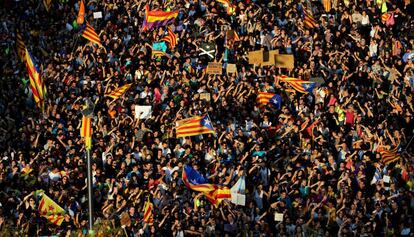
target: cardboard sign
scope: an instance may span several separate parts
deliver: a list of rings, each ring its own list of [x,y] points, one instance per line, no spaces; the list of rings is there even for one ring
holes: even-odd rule
[[[217,74],[221,75],[222,73],[222,65],[221,63],[211,62],[209,64],[208,62],[207,70],[207,74]]]
[[[294,67],[294,56],[289,54],[278,54],[274,56],[275,64],[276,67],[280,68],[284,68],[293,69]]]
[[[284,221],[283,220],[283,213],[279,213],[275,212],[274,220],[278,222]]]
[[[131,224],[131,220],[129,214],[127,212],[123,212],[120,217],[120,220],[121,226],[130,226]]]
[[[135,105],[135,118],[144,119],[145,119],[151,116],[152,108],[151,106],[145,106]]]
[[[263,61],[262,66],[270,66],[275,65],[275,55],[277,55],[279,54],[279,50],[270,50],[272,51],[267,51],[263,52]]]
[[[262,64],[263,62],[263,51],[261,50],[257,50],[259,51],[254,51],[248,52],[249,65],[250,64]]]
[[[200,93],[199,96],[200,96],[200,100],[206,100],[208,103],[211,99],[211,97],[210,93]]]
[[[237,69],[236,64],[227,64],[226,70],[228,75],[228,73],[236,73],[237,71]]]
[[[93,15],[94,19],[98,19],[102,18],[102,12],[94,12]]]
[[[385,183],[389,183],[390,181],[390,176],[385,175],[383,176],[383,180]]]

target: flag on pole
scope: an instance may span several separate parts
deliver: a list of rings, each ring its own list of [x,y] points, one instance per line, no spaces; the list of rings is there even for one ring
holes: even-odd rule
[[[257,95],[257,100],[260,105],[266,105],[270,103],[277,106],[279,110],[281,108],[281,104],[282,100],[280,95],[272,93],[263,92],[259,92],[258,97]]]
[[[20,32],[20,31],[17,30],[16,33],[16,46],[17,52],[22,62],[25,62],[26,58],[26,51],[25,42],[24,44],[23,38]]]
[[[127,90],[133,85],[131,84],[127,84],[122,86],[114,90],[110,93],[105,96],[107,96],[113,98],[115,100],[124,95]]]
[[[56,225],[60,226],[62,223],[64,219],[64,215],[65,213],[64,209],[57,204],[44,193],[43,192],[42,198],[39,204],[38,210],[41,216],[45,217],[46,219]]]
[[[30,82],[31,87],[35,102],[42,111],[44,110],[44,102],[45,98],[46,90],[45,86],[40,74],[40,70],[33,57],[27,49],[26,50],[26,60],[25,60]]]
[[[149,195],[146,204],[145,202],[144,211],[144,217],[143,219],[145,223],[152,223],[154,222],[153,217],[153,204],[150,202]]]
[[[293,87],[292,88],[301,93],[312,93],[313,89],[315,88],[316,84],[315,82],[300,80],[300,79],[284,76],[280,76],[279,78],[280,80],[289,84]]]
[[[90,150],[92,146],[91,144],[92,136],[92,126],[91,122],[92,118],[84,116],[82,118],[82,124],[80,134],[83,139],[84,137],[85,143],[85,149]]]
[[[170,44],[171,48],[174,48],[177,44],[177,36],[168,26],[168,35],[163,38],[163,40]]]
[[[315,28],[317,24],[316,20],[313,17],[311,12],[307,7],[303,6],[303,21],[306,28],[311,29]]]
[[[46,10],[47,11],[49,12],[52,2],[52,0],[43,0],[43,3]]]
[[[215,130],[210,119],[208,115],[205,115],[201,116],[195,116],[190,119],[184,123],[176,126],[176,136],[177,138],[184,137],[195,136],[203,134],[215,134]]]
[[[164,26],[170,24],[174,22],[178,15],[179,11],[175,11],[167,12],[160,10],[150,11],[149,6],[150,5],[146,5],[145,8],[145,16],[142,30],[145,31],[154,28]]]
[[[102,45],[100,39],[98,35],[95,31],[93,27],[88,23],[86,23],[86,27],[84,29],[82,33],[82,36],[87,39],[93,43],[95,43],[99,45]]]
[[[77,19],[76,21],[79,26],[82,25],[83,25],[85,16],[85,10],[84,1],[82,0],[80,0],[79,7],[79,9]]]

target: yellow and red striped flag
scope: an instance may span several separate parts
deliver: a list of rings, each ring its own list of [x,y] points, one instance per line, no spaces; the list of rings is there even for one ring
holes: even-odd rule
[[[384,13],[383,15],[382,13],[381,20],[384,25],[388,20],[389,20],[392,15],[392,13]]]
[[[215,134],[215,131],[211,121],[208,115],[204,115],[202,116],[195,116],[189,119],[182,123],[179,122],[181,121],[177,121],[176,130],[176,136],[177,138],[184,137],[195,136],[205,134]]]
[[[313,89],[315,88],[316,84],[315,82],[301,80],[296,78],[284,76],[280,76],[279,79],[284,82],[286,82],[292,86],[292,88],[301,93],[312,93]]]
[[[149,195],[146,204],[145,202],[144,213],[144,219],[143,217],[144,222],[149,224],[154,222],[153,217],[153,204],[150,202]]]
[[[16,33],[16,46],[17,52],[22,62],[25,62],[26,58],[26,51],[25,42],[24,44],[23,38],[20,32],[20,31],[17,30]]]
[[[215,190],[207,193],[205,193],[206,198],[208,199],[210,203],[211,203],[217,208],[222,201],[222,200],[227,199],[231,199],[231,191],[228,187],[216,186],[215,184]]]
[[[163,40],[170,44],[171,48],[174,48],[177,44],[177,36],[168,26],[168,35],[163,38]]]
[[[60,226],[62,223],[64,219],[64,215],[65,213],[64,209],[57,204],[45,194],[43,192],[42,198],[39,204],[38,210],[41,216],[43,216],[49,221],[56,225]]]
[[[81,137],[84,138],[85,142],[85,147],[87,150],[91,149],[92,145],[92,125],[91,120],[93,120],[89,117],[83,116],[82,119],[82,124],[80,132]]]
[[[330,12],[332,7],[332,5],[331,0],[322,0],[323,6],[325,10],[325,12]]]
[[[40,70],[34,59],[28,50],[27,49],[25,50],[26,54],[26,66],[29,76],[30,83],[35,102],[42,111],[44,110],[44,100],[46,92],[46,88],[40,74]]]
[[[400,155],[396,152],[398,152],[398,146],[391,150],[384,150],[380,151],[381,156],[382,158],[382,162],[387,165],[394,162],[398,161],[400,159]]]
[[[231,4],[230,0],[215,0],[218,2],[222,4],[223,4],[223,5],[226,9],[228,15],[233,15],[235,13],[236,7],[235,5]]]
[[[80,25],[78,26],[83,25],[85,16],[85,9],[84,2],[85,1],[81,0],[79,4],[79,9],[77,19],[77,24]]]
[[[47,11],[49,12],[52,2],[52,0],[43,0],[43,3],[46,10]]]
[[[93,27],[88,23],[86,23],[86,26],[82,33],[82,36],[90,41],[99,45],[102,45],[100,39],[98,35],[95,31]]]
[[[316,27],[317,23],[315,19],[314,19],[310,10],[308,10],[304,5],[303,7],[303,18],[304,26],[309,29],[312,29]]]
[[[126,85],[119,87],[114,90],[110,93],[105,96],[107,96],[113,98],[115,100],[122,96],[131,86],[133,84],[126,84]]]
[[[167,53],[160,50],[152,50],[152,57],[155,58],[160,58],[164,56],[169,57],[169,55]]]

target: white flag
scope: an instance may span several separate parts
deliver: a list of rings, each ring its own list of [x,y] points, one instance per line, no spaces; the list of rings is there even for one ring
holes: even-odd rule
[[[231,189],[231,202],[237,205],[240,205],[245,206],[246,197],[245,196],[245,180],[244,176],[241,176],[234,186]]]

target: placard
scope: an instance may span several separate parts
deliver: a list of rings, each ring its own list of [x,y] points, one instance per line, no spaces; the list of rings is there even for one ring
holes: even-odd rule
[[[237,68],[236,64],[227,64],[226,70],[228,75],[228,73],[235,73],[237,72]]]
[[[222,73],[222,64],[220,63],[213,62],[209,62],[207,68],[207,74],[217,74],[221,75]]]
[[[94,19],[98,19],[102,18],[102,12],[101,11],[99,12],[94,12],[93,15]]]
[[[383,178],[384,183],[389,183],[390,181],[390,176],[384,175]]]
[[[145,106],[135,105],[135,118],[144,119],[150,117],[152,111],[152,107],[150,106]]]
[[[200,93],[199,96],[200,96],[200,100],[206,100],[208,103],[211,99],[211,97],[210,93]]]
[[[279,68],[284,68],[293,69],[294,67],[294,56],[289,54],[278,54],[274,56],[275,58],[274,57],[275,62],[275,66]]]
[[[123,212],[120,216],[120,220],[121,226],[130,226],[131,224],[131,220],[129,214],[127,212]]]
[[[260,50],[256,51],[252,51],[248,52],[249,65],[250,64],[262,64],[263,62],[263,50]]]
[[[262,66],[270,66],[275,65],[275,55],[279,54],[279,50],[270,50],[272,51],[267,51],[263,52],[263,61]]]
[[[282,222],[283,220],[283,213],[281,213],[275,212],[274,219],[274,220],[278,222]]]

